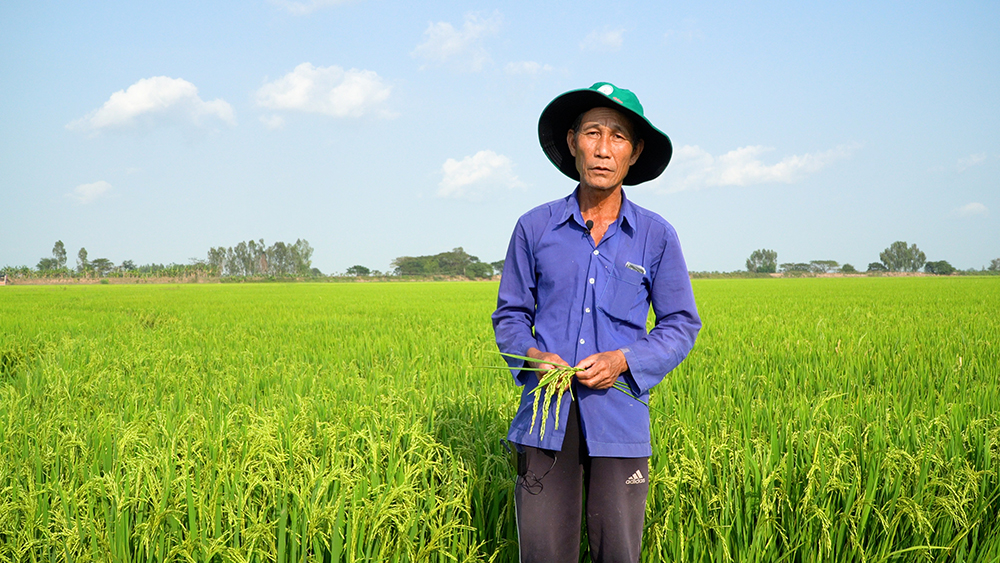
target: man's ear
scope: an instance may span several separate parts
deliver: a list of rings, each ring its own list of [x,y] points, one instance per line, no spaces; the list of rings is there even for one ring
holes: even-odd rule
[[[633,149],[632,154],[630,161],[630,166],[634,165],[638,159],[642,152],[644,147],[644,140],[640,139],[635,145]]]
[[[575,145],[576,132],[570,128],[567,133],[567,143],[571,154],[575,159],[576,155],[576,143]]]

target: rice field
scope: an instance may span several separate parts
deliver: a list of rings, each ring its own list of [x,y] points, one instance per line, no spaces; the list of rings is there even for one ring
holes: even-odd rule
[[[511,458],[502,444],[518,395],[508,374],[478,366],[501,365],[488,318],[495,305],[496,283],[442,283],[17,286],[0,288],[0,561],[219,561],[517,561]],[[653,392],[653,448],[643,561],[877,562],[886,561],[1000,561],[1000,277],[696,280],[693,285],[705,326],[690,357]]]

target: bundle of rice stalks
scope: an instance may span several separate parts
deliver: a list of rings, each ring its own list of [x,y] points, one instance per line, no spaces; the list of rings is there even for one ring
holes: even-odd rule
[[[571,401],[575,399],[571,385],[574,374],[583,369],[566,366],[558,366],[557,368],[547,370],[540,378],[538,386],[531,391],[534,395],[532,419],[529,434],[533,431],[538,412],[539,403],[543,403],[542,418],[540,430],[540,438],[544,438],[546,424],[553,397],[556,401],[555,415],[555,428],[558,429],[562,400],[568,390]]]
[[[555,428],[558,429],[559,419],[563,397],[568,390],[571,402],[575,398],[572,389],[572,381],[575,374],[584,369],[561,364],[548,362],[557,367],[550,369],[529,367],[527,363],[540,361],[538,359],[514,354],[498,352],[503,356],[527,362],[519,369],[526,371],[545,372],[539,376],[539,384],[531,391],[534,395],[532,419],[529,434],[533,431],[538,412],[539,404],[543,403],[542,419],[540,431],[540,438],[544,438],[545,428],[551,404],[554,398],[557,402],[554,415],[556,419]],[[481,366],[496,369],[508,369],[503,367],[487,366]]]
[[[531,426],[529,428],[529,434],[533,431],[539,409],[539,403],[543,404],[540,432],[540,438],[544,438],[546,424],[553,398],[556,402],[555,415],[555,428],[558,428],[563,397],[568,391],[572,402],[575,398],[572,389],[572,381],[575,374],[583,370],[583,368],[548,362],[556,367],[551,369],[530,367],[526,365],[519,369],[526,371],[545,372],[540,377],[539,384],[531,392],[534,396]],[[628,395],[639,402],[648,407],[648,403],[638,398],[631,390],[625,382],[620,379],[613,384],[613,388]],[[530,362],[538,362],[539,359],[513,354],[498,352],[503,356]]]

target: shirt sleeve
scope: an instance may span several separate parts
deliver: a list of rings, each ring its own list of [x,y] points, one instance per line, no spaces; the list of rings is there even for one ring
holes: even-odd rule
[[[664,247],[656,270],[651,282],[651,302],[655,318],[655,325],[647,335],[634,343],[621,349],[625,355],[638,395],[642,395],[662,381],[667,374],[681,363],[693,347],[697,335],[701,327],[701,321],[697,311],[690,280],[677,235],[673,228],[668,228]]]
[[[497,346],[500,352],[525,356],[529,348],[535,347],[536,341],[533,331],[537,296],[533,254],[528,231],[522,218],[516,225],[510,241],[505,260],[498,293],[497,308],[492,317]],[[525,385],[527,372],[520,370],[524,365],[524,361],[512,358],[505,358],[517,385]]]

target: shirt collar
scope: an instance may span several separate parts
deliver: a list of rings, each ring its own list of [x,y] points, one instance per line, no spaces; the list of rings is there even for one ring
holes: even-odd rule
[[[619,215],[622,222],[622,228],[631,235],[634,231],[637,224],[635,207],[626,196],[624,189],[622,189],[622,203]]]

